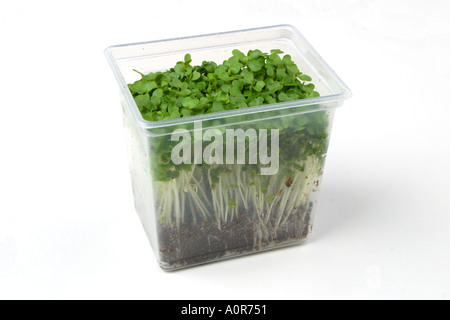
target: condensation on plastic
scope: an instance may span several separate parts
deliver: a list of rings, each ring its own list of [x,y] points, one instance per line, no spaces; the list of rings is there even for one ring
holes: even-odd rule
[[[291,232],[303,235],[280,241],[269,241],[262,243],[256,234],[249,245],[240,247],[233,238],[233,228],[222,241],[223,227],[217,235],[199,235],[201,229],[192,231],[192,240],[197,236],[203,240],[191,244],[200,248],[187,248],[180,242],[173,241],[169,249],[164,242],[169,235],[163,234],[158,215],[158,209],[160,205],[160,184],[153,180],[150,168],[151,158],[151,146],[155,139],[169,135],[177,128],[193,128],[193,122],[201,121],[204,130],[217,127],[236,128],[253,124],[260,128],[270,128],[272,121],[285,117],[302,117],[309,113],[318,112],[326,113],[329,120],[328,132],[330,135],[335,109],[351,96],[350,90],[294,27],[287,25],[277,26],[168,40],[112,46],[106,49],[105,53],[120,87],[134,196],[135,206],[161,267],[166,270],[172,270],[246,254],[304,242],[310,232],[319,192],[318,187],[308,200],[308,219],[289,227],[300,229]],[[244,52],[255,49],[267,52],[273,49],[279,49],[290,55],[301,71],[311,77],[321,97],[287,102],[176,119],[150,122],[143,119],[126,85],[141,78],[134,70],[146,73],[170,69],[188,53],[193,57],[192,65],[199,65],[205,60],[220,63],[231,56],[234,49],[238,49]],[[247,212],[243,212],[244,217],[254,215],[251,208],[247,208]],[[211,239],[218,242],[213,251],[211,248]],[[316,178],[319,183],[323,170]]]

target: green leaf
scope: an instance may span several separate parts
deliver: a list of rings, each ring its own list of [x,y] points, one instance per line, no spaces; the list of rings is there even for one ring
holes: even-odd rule
[[[249,67],[252,72],[257,72],[261,70],[263,68],[264,64],[264,60],[263,59],[259,59],[257,60],[253,60],[249,62]]]
[[[277,69],[277,79],[280,81],[284,81],[287,75],[286,70],[284,68],[280,67],[278,68]]]
[[[237,103],[242,103],[246,101],[245,96],[241,94],[239,94],[235,96],[235,99]]]
[[[162,97],[164,94],[164,93],[162,89],[158,89],[154,91],[152,96],[158,97]]]
[[[184,63],[183,62],[179,62],[175,65],[174,70],[176,73],[181,75],[184,74],[185,68],[186,68]]]
[[[287,71],[292,75],[296,75],[299,74],[299,70],[297,66],[295,64],[291,64],[286,66]]]
[[[268,58],[268,59],[272,65],[273,64],[276,68],[277,67],[282,64],[282,61],[280,57],[276,54],[271,54]]]
[[[230,91],[232,87],[232,86],[228,84],[223,84],[221,88],[223,92],[228,93],[230,93]]]
[[[188,63],[192,62],[191,56],[190,54],[186,54],[184,58],[185,65],[186,64],[190,64]]]
[[[219,91],[215,98],[217,102],[218,101],[223,102],[227,102],[229,99],[229,95],[226,93],[222,91]]]
[[[143,87],[146,92],[149,92],[158,87],[157,83],[154,81],[143,81]]]
[[[281,54],[285,53],[284,52],[278,49],[274,49],[276,50],[270,50],[271,54],[277,55]]]
[[[245,57],[245,54],[240,51],[241,50],[235,49],[232,52],[233,56],[238,57],[236,58],[240,58]]]
[[[177,107],[175,110],[171,112],[168,118],[170,119],[174,119],[182,117],[181,116],[179,112],[179,110]]]
[[[175,104],[170,104],[168,107],[168,113],[171,114],[178,110],[179,109],[177,105]]]
[[[193,71],[193,67],[189,65],[187,65],[186,68],[186,70],[185,74],[189,76],[190,75],[191,75]]]
[[[304,81],[312,81],[312,78],[310,76],[303,74],[299,76],[300,79]]]
[[[214,73],[218,78],[225,81],[229,80],[229,76],[225,68],[226,67],[221,66],[216,69]]]
[[[289,101],[289,98],[286,93],[281,93],[278,95],[278,99],[280,102],[284,102]]]
[[[248,106],[245,102],[241,102],[241,103],[236,104],[236,107],[239,109],[247,108]]]
[[[265,102],[268,104],[273,104],[277,102],[276,99],[269,95],[268,94],[265,98]]]
[[[168,86],[170,80],[169,79],[164,77],[164,78],[161,79],[161,83],[160,87],[163,88]]]
[[[292,75],[291,77],[290,75],[286,74],[283,80],[283,85],[286,86],[291,86],[289,87],[295,86],[294,81],[295,83],[295,80]]]
[[[181,115],[183,116],[181,117],[188,117],[192,115],[190,110],[186,109],[182,109]]]
[[[202,82],[204,81],[196,83],[195,87],[199,90],[201,91],[205,89],[207,86],[206,82]]]
[[[160,112],[145,112],[144,114],[143,112],[143,117],[145,120],[152,121],[159,121],[164,119],[164,115]]]
[[[259,106],[263,104],[264,102],[264,98],[262,97],[257,97],[248,104],[250,107],[257,106]]]
[[[300,96],[296,94],[288,94],[288,97],[290,101],[297,100],[301,97]]]
[[[209,100],[209,99],[205,97],[201,97],[203,98],[200,98],[200,101],[199,106],[202,107],[206,106],[208,104]]]
[[[242,91],[244,87],[244,85],[245,85],[243,81],[237,80],[233,80],[232,83],[233,88],[237,88],[240,91]]]
[[[199,99],[194,99],[190,97],[187,97],[183,99],[182,102],[183,107],[185,107],[189,109],[193,109],[199,105],[200,101]]]
[[[265,55],[259,50],[257,49],[255,50],[250,50],[248,53],[248,57],[252,60],[256,59]]]
[[[270,80],[272,81],[267,81],[266,84],[269,91],[269,93],[274,93],[283,89],[284,87],[281,83]]]
[[[217,68],[217,64],[214,62],[209,62],[205,63],[204,67],[206,72],[209,73],[214,73],[215,69]]]
[[[238,63],[234,64],[229,66],[231,67],[229,69],[232,74],[238,74],[241,70],[243,66],[242,64]]]
[[[162,74],[161,72],[157,72],[155,73],[150,73],[146,75],[143,76],[143,80],[151,82],[152,81],[156,81],[158,77]]]
[[[213,112],[220,112],[225,111],[224,107],[223,106],[220,102],[215,101],[213,104],[213,106],[211,110]]]
[[[150,104],[150,98],[149,94],[142,94],[144,95],[139,95],[134,98],[135,101],[138,107],[141,111],[147,106]]]
[[[179,94],[179,95],[183,96],[187,96],[191,94],[192,92],[192,91],[188,89],[184,89],[180,91]]]
[[[168,104],[166,103],[161,103],[160,108],[163,112],[166,112],[168,107]]]
[[[303,87],[306,92],[308,93],[312,93],[315,88],[314,84],[310,83],[311,84],[306,85]]]
[[[182,81],[179,79],[175,78],[175,79],[170,80],[170,82],[169,82],[171,86],[177,88],[181,88],[182,86]]]
[[[263,91],[262,90],[265,86],[265,82],[263,81],[258,81],[254,87],[252,88],[256,91],[259,92]]]
[[[282,60],[286,65],[292,65],[293,63],[292,59],[290,55],[285,55]]]
[[[242,92],[242,90],[237,87],[233,86],[230,90],[230,94],[233,96],[236,96],[241,94]]]
[[[240,63],[247,64],[248,62],[248,58],[245,54],[240,51],[236,49],[232,51],[233,55],[233,56],[237,57]]]
[[[274,69],[272,65],[266,65],[266,73],[268,77],[273,77],[275,73]]]
[[[192,75],[192,80],[195,81],[199,79],[200,79],[201,75],[198,71],[194,71]]]
[[[254,74],[247,70],[243,70],[241,74],[243,78],[244,79],[242,79],[245,84],[252,84],[254,80]]]
[[[161,103],[161,97],[156,96],[152,96],[151,99],[151,103],[155,104],[153,105],[159,106]]]
[[[150,82],[143,80],[139,81],[138,81],[133,84],[129,85],[129,88],[132,93],[136,93],[140,95],[143,94],[147,93],[156,88],[157,86],[156,82]]]

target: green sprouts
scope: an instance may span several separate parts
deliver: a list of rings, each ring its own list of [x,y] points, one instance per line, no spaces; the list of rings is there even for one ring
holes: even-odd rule
[[[219,65],[214,62],[205,61],[199,66],[191,66],[192,60],[190,54],[186,54],[184,61],[177,62],[173,68],[164,72],[158,72],[145,75],[139,72],[143,78],[128,86],[145,120],[156,121],[231,110],[308,98],[320,96],[315,90],[310,77],[300,72],[290,55],[279,56],[283,53],[279,50],[272,50],[269,55],[258,50],[250,50],[247,56],[238,50],[233,50],[233,56]]]

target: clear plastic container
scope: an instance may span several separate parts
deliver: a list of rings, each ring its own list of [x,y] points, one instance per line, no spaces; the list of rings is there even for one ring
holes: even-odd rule
[[[294,244],[304,243],[311,231],[335,109],[352,95],[349,89],[293,26],[278,26],[169,40],[113,46],[106,50],[106,56],[119,83],[126,129],[135,206],[161,267],[167,271]],[[320,97],[175,119],[150,122],[143,119],[127,86],[141,77],[133,69],[146,73],[170,69],[188,53],[193,57],[192,65],[199,65],[205,60],[220,63],[231,56],[233,48],[245,52],[256,49],[266,52],[277,48],[289,54],[302,72],[311,76]],[[181,128],[185,138],[190,135],[192,146],[196,147],[203,136],[223,133],[228,134],[227,130],[240,129],[249,134],[244,151],[248,153],[243,164],[239,164],[235,157],[225,164],[208,164],[198,158],[210,142],[201,141],[200,154],[193,151],[193,164],[175,164],[171,156],[175,146],[179,143],[180,135],[174,140],[174,131]],[[267,156],[276,147],[275,138],[278,131],[278,161],[273,152],[271,158],[261,156],[264,140],[268,146]],[[256,153],[257,164],[250,164],[251,152]],[[224,145],[223,153],[228,152]]]

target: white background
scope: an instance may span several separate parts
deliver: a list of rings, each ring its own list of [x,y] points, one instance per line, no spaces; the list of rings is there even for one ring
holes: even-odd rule
[[[35,298],[240,299],[300,299],[323,298],[363,299],[400,298],[450,298],[450,126],[450,2],[446,0],[363,0],[151,1],[34,1],[0,0],[0,141],[0,298]],[[350,87],[355,95],[337,113],[314,231],[308,244],[165,274],[159,268],[134,210],[117,86],[102,51],[109,45],[193,35],[287,23],[295,25]]]

